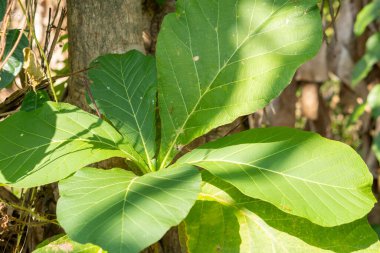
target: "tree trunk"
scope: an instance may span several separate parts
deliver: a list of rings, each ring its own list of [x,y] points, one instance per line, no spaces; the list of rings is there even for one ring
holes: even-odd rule
[[[137,49],[144,52],[142,37],[143,22],[142,17],[142,7],[141,0],[114,0],[110,1],[98,0],[67,0],[68,16],[69,48],[69,57],[72,72],[80,71],[88,67],[91,61],[100,55],[108,53],[123,53],[131,49]],[[69,81],[67,102],[74,104],[84,109],[89,110],[85,98],[85,81],[83,76],[72,76]]]

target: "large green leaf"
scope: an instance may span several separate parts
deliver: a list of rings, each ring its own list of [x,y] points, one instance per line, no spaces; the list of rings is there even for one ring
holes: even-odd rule
[[[265,106],[287,86],[298,67],[317,53],[322,41],[322,26],[318,8],[315,0],[216,0],[212,1],[190,0],[178,0],[177,5],[177,13],[167,15],[162,25],[157,44],[157,63],[159,90],[159,103],[162,128],[162,139],[159,158],[161,167],[165,167],[182,146],[218,126],[231,122],[239,116],[251,113]]]
[[[0,89],[5,87],[12,83],[16,76],[18,75],[22,68],[24,58],[23,53],[23,49],[28,46],[28,41],[27,37],[23,34],[20,41],[11,57],[8,60],[0,71]],[[11,30],[7,32],[6,39],[6,44],[2,60],[4,60],[10,52],[16,42],[20,32],[19,30]]]
[[[354,28],[354,32],[356,36],[358,36],[362,35],[368,25],[380,17],[380,0],[374,0],[374,1],[368,4],[361,10],[357,16],[357,17]]]
[[[106,122],[69,104],[48,102],[41,107],[34,111],[28,112],[21,111],[0,122],[0,182],[19,187],[31,187],[46,184],[57,181],[66,177],[84,166],[112,157],[118,156],[133,159],[129,154],[133,154],[133,150],[129,149],[127,145],[123,144],[123,138],[115,129]],[[123,152],[119,148],[125,149]]]
[[[380,249],[377,236],[364,218],[348,224],[329,228],[316,225],[305,219],[285,213],[265,202],[244,196],[233,187],[206,173],[202,173],[204,182],[199,199],[194,206],[185,221],[180,232],[185,234],[185,246],[189,253],[208,252],[208,253],[225,252],[231,253],[238,252],[244,253],[255,252],[261,253],[280,252],[304,253],[319,252],[333,252],[344,253],[357,251],[378,253]]]
[[[58,202],[57,211],[58,220],[69,236],[76,241],[83,243],[92,243],[98,245],[112,253],[121,252],[135,253],[142,250],[160,239],[170,227],[177,225],[184,219],[193,205],[199,192],[201,179],[199,171],[191,166],[182,166],[181,168],[170,170],[163,170],[146,174],[141,177],[135,176],[132,172],[116,169],[106,171],[92,168],[86,168],[79,171],[72,177],[60,182],[59,186],[61,197]]]
[[[364,216],[371,210],[375,201],[371,188],[373,179],[366,165],[355,151],[348,146],[342,143],[325,139],[316,134],[289,128],[269,128],[265,129],[254,129],[223,138],[205,145],[192,151],[177,161],[178,164],[193,164],[206,169],[218,177],[232,184],[248,196],[267,201],[284,211],[291,214],[304,217],[317,224],[324,226],[333,226],[351,222]]]
[[[99,108],[128,141],[132,144],[136,151],[143,156],[152,169],[151,159],[155,156],[155,115],[156,93],[156,71],[154,57],[146,56],[137,51],[131,51],[125,54],[112,54],[99,57],[92,62],[92,69],[89,70],[89,77],[93,81],[91,88],[95,101]]]
[[[368,74],[372,69],[373,65],[380,61],[380,32],[372,35],[368,40],[366,44],[366,52],[364,56],[357,62],[353,70],[352,79],[352,85],[355,86],[368,75]]]
[[[105,253],[107,252],[102,250],[102,249],[95,245],[89,244],[80,244],[74,241],[70,240],[67,235],[64,235],[52,241],[48,242],[43,242],[44,245],[40,245],[37,249],[32,252],[35,253]]]

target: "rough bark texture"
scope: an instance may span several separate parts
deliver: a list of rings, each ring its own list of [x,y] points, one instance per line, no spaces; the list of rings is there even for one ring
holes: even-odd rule
[[[71,68],[73,72],[85,69],[94,58],[106,53],[122,53],[134,48],[144,52],[142,37],[142,5],[140,0],[114,0],[110,1],[98,0],[67,0],[68,16],[69,48],[69,56]],[[88,110],[85,99],[85,83],[82,76],[74,76],[69,81],[67,102],[74,104]]]

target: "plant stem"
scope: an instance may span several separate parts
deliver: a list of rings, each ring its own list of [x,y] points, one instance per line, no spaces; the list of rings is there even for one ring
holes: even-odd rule
[[[27,17],[27,14],[24,6],[21,1],[22,0],[18,0],[18,2],[26,18],[27,23],[30,29],[32,36],[36,43],[38,49],[43,59],[46,66],[47,74],[50,85],[50,86],[55,102],[58,102],[58,99],[54,88],[54,84],[52,78],[50,66],[48,62],[47,58],[34,32],[33,33],[32,25],[29,21]]]

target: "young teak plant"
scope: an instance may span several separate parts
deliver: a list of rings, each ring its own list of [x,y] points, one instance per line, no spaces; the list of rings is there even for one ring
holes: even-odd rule
[[[287,128],[253,129],[223,138],[200,147],[177,159],[183,146],[213,129],[264,107],[286,87],[298,67],[317,53],[322,41],[322,26],[316,0],[216,0],[212,1],[178,0],[176,13],[168,15],[163,22],[158,41],[156,59],[134,51],[119,55],[113,54],[102,56],[95,60],[88,76],[92,81],[91,89],[97,105],[107,121],[98,118],[68,104],[47,102],[34,111],[21,111],[0,123],[0,182],[19,187],[32,187],[59,181],[60,197],[57,208],[58,221],[71,239],[77,242],[96,244],[111,253],[138,252],[159,240],[172,227],[178,225],[183,250],[189,252],[350,252],[354,251],[379,252],[378,240],[365,218],[375,201],[371,192],[372,176],[358,154],[345,144],[325,139],[316,134]],[[136,173],[118,168],[107,170],[82,167],[112,157],[124,157]],[[158,115],[160,119],[160,127],[155,123]]]

